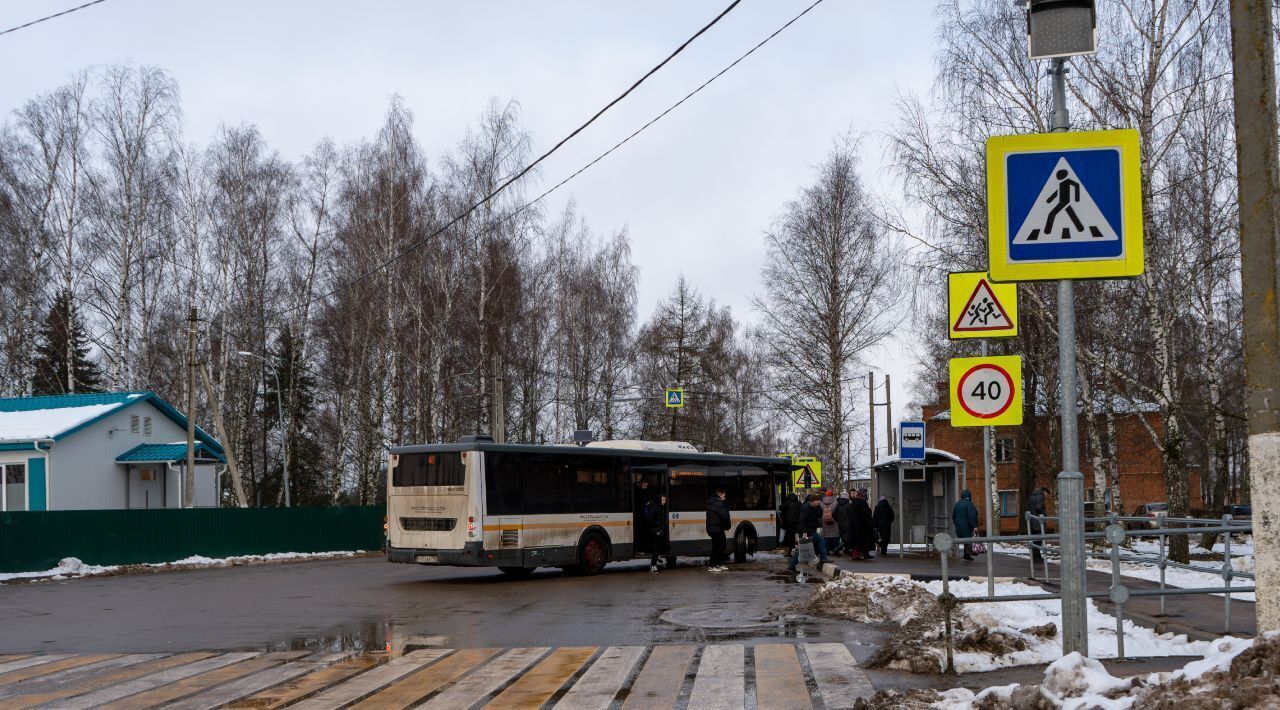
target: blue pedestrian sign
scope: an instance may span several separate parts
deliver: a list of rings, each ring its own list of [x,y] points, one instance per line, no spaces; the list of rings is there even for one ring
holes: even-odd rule
[[[1143,272],[1141,188],[1137,132],[1117,130],[989,138],[987,149],[990,275],[994,281],[1048,280],[1134,276]]]
[[[682,388],[670,389],[665,390],[665,406],[668,408],[682,408],[684,405],[684,392]]]
[[[924,461],[926,457],[925,432],[925,421],[902,421],[899,426],[899,460],[911,460]]]

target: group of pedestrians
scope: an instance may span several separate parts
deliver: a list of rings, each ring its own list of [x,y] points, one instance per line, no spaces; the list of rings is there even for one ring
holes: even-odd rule
[[[848,553],[853,561],[868,561],[873,559],[872,551],[878,549],[881,555],[886,554],[894,518],[894,511],[887,498],[882,496],[873,513],[869,503],[866,488],[851,492],[841,492],[838,496],[834,490],[807,494],[803,503],[796,493],[788,494],[779,509],[779,524],[782,531],[781,545],[791,550],[788,570],[795,571],[799,558],[799,543],[811,540],[820,563],[827,563],[831,554]]]

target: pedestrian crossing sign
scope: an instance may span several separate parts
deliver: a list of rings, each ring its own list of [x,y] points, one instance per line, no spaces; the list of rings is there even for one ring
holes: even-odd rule
[[[949,335],[950,339],[1012,337],[1018,335],[1017,318],[1017,283],[996,284],[990,281],[986,272],[953,272],[948,275],[949,315]]]
[[[996,282],[1130,277],[1142,274],[1144,268],[1142,198],[1138,135],[1133,129],[991,137],[986,144],[987,174],[989,274]]]
[[[684,392],[682,388],[670,389],[665,390],[665,406],[668,408],[682,408],[684,405]]]

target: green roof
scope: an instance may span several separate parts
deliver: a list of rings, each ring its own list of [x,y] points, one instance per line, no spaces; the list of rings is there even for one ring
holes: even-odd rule
[[[49,430],[40,432],[38,436],[20,432],[8,435],[0,431],[0,439],[11,440],[1,446],[12,446],[14,442],[29,441],[60,440],[104,418],[141,402],[148,402],[179,426],[185,429],[187,425],[187,417],[152,391],[124,391],[114,392],[56,395],[16,398],[0,398],[0,414],[10,414],[28,412],[44,412],[87,407],[106,408],[90,412],[87,420],[73,412],[67,412],[63,422],[59,422],[58,417],[38,417]],[[196,438],[207,446],[207,450],[221,458],[223,446],[201,428],[197,426],[195,430]],[[18,420],[29,421],[19,415]]]
[[[115,460],[119,463],[164,461],[168,462],[185,461],[186,457],[186,442],[181,442],[162,444],[142,444],[118,456]],[[215,459],[221,462],[225,462],[225,458],[218,452],[213,450],[202,442],[197,442],[195,448],[196,459]]]

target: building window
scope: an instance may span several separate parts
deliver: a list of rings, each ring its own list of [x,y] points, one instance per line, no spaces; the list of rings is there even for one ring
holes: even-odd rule
[[[150,437],[152,434],[152,419],[149,415],[143,418],[143,435],[146,437]]]
[[[1000,517],[1012,517],[1016,518],[1019,514],[1018,507],[1017,491],[999,491]]]
[[[134,435],[139,434],[139,415],[132,415],[130,418],[130,433]]]
[[[0,466],[2,472],[4,485],[0,494],[3,498],[0,502],[0,510],[12,512],[26,510],[26,485],[25,464],[7,464]]]
[[[1013,437],[998,437],[995,442],[994,462],[998,464],[1003,464],[1014,463],[1015,459],[1015,442]]]

